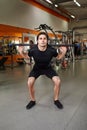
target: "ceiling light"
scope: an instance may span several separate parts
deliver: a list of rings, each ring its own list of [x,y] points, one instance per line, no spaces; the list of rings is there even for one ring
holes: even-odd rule
[[[81,5],[77,2],[76,1],[76,5],[80,7]]]
[[[76,5],[80,7],[81,6],[80,3],[79,3],[75,0],[74,1],[74,2]]]
[[[56,3],[55,5],[56,9],[58,6]]]
[[[53,4],[50,0],[46,0],[48,3]]]
[[[70,16],[73,18],[75,18],[75,16],[73,15]]]

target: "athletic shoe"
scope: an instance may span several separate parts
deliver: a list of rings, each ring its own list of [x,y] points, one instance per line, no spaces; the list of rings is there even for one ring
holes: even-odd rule
[[[63,106],[59,100],[55,100],[54,103],[57,107],[57,108],[62,109],[63,109]]]
[[[36,102],[35,101],[31,101],[27,104],[26,109],[30,109],[35,106]]]

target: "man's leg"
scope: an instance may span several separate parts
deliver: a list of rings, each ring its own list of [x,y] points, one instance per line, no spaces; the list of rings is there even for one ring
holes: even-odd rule
[[[54,76],[52,79],[52,80],[54,84],[54,100],[58,100],[60,89],[60,78],[58,76]]]
[[[28,86],[30,98],[32,101],[35,101],[35,93],[34,88],[35,78],[33,77],[29,77],[28,80]]]
[[[30,102],[27,104],[26,109],[30,109],[31,108],[36,104],[35,99],[35,93],[34,88],[35,78],[33,77],[29,77],[28,80],[28,86],[30,98]]]
[[[59,77],[57,76],[53,76],[52,80],[54,84],[54,104],[60,109],[64,108],[63,107],[63,106],[60,102],[58,98],[59,98],[60,86],[61,82]]]

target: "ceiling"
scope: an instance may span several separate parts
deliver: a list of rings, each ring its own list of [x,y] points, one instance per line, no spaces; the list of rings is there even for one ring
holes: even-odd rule
[[[75,4],[74,0],[49,0],[53,3],[51,4],[47,2],[45,1],[47,0],[34,0],[37,2],[47,7],[52,9],[53,10],[54,10],[59,13],[62,14],[62,15],[67,17],[71,19],[78,20],[87,20],[87,0],[76,0],[81,6],[80,7]],[[72,18],[71,15],[75,16],[75,18]],[[55,4],[59,5],[57,6],[59,7],[55,7]]]

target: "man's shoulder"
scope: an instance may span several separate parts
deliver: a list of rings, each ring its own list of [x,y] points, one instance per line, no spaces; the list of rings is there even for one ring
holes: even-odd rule
[[[36,44],[32,46],[31,50],[37,49],[37,44]]]
[[[48,49],[52,50],[56,50],[55,49],[52,45],[48,45]]]
[[[37,45],[34,45],[33,47],[28,50],[28,55],[31,56],[34,54],[35,51],[36,53],[37,49]]]

